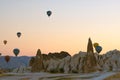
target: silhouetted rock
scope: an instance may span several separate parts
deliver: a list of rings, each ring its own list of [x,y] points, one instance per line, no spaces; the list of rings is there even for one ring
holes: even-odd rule
[[[105,54],[101,55],[100,55],[96,53],[94,53],[93,48],[92,42],[90,38],[89,37],[87,48],[87,52],[82,52],[80,51],[79,53],[72,56],[70,56],[70,54],[64,51],[61,51],[59,54],[58,52],[46,54],[41,54],[41,52],[39,49],[37,52],[36,57],[31,58],[30,62],[29,62],[32,67],[31,71],[33,72],[37,72],[44,71],[54,73],[86,73],[98,71],[120,71],[120,51],[116,50],[110,51]]]
[[[92,42],[90,38],[89,37],[87,48],[87,53],[94,53],[93,48]]]
[[[89,53],[85,52],[81,52],[81,51],[77,54],[76,54],[72,56],[73,57],[69,56],[62,58],[63,57],[57,58],[60,54],[61,53],[54,53],[56,54],[51,53],[49,57],[47,54],[41,54],[40,50],[39,49],[35,58],[34,57],[32,58],[31,59],[30,63],[32,63],[32,72],[37,72],[44,71],[54,73],[86,73],[98,71],[120,71],[120,51],[116,50],[110,51],[105,54],[101,55],[96,54],[98,53],[93,53],[90,51]],[[53,57],[54,55],[54,59]],[[61,58],[63,59],[60,59]]]
[[[29,66],[30,66],[34,65],[32,64],[35,63],[35,57],[32,57],[30,61],[29,62]]]
[[[50,57],[46,54],[42,54],[43,58],[43,60],[48,61],[46,60],[50,60]]]
[[[43,70],[44,68],[43,63],[43,59],[40,49],[38,49],[34,62],[31,69],[32,72],[39,72]]]
[[[84,70],[85,73],[94,72],[98,70],[97,67],[97,62],[96,58],[94,54],[92,42],[90,38],[89,37],[87,49],[87,53],[85,61]]]
[[[59,60],[64,58],[68,56],[70,56],[70,54],[68,52],[62,51],[59,53],[55,52],[57,53],[49,53],[48,55],[46,54],[41,54],[41,52],[39,48],[36,55],[36,57],[32,57],[29,63],[29,64],[31,67],[31,71],[34,72],[39,72],[43,70],[46,71],[53,71],[53,68],[56,66],[57,66],[58,61],[57,63],[58,60],[59,62]],[[56,65],[54,66],[55,63]],[[53,67],[51,67],[52,65]]]
[[[56,52],[54,53],[50,53],[47,55],[51,58],[56,59],[60,59],[64,58],[68,56],[70,56],[70,54],[68,52],[62,51],[60,53]]]

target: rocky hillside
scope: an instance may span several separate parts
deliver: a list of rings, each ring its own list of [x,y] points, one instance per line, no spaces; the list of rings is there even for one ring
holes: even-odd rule
[[[39,48],[36,55],[36,57],[32,57],[30,61],[31,71],[34,72],[46,71],[46,69],[48,66],[47,62],[51,61],[52,60],[57,60],[55,61],[60,60],[61,60],[66,57],[69,56],[70,56],[70,54],[64,51],[62,51],[59,53],[49,53],[48,55],[46,54],[42,54]]]
[[[120,51],[116,50],[116,49],[112,51],[107,52],[106,54],[100,55],[98,53],[94,53],[91,39],[89,38],[88,42],[87,51],[88,52],[82,52],[80,51],[79,53],[72,56],[71,56],[67,53],[65,51],[63,57],[60,57],[61,53],[59,54],[47,54],[49,55],[41,54],[40,48],[37,52],[36,57],[31,58],[30,63],[32,73],[33,72],[38,72],[42,71],[54,73],[86,73],[98,71],[116,71],[120,70]]]
[[[110,51],[105,54],[101,55],[97,53],[94,53],[94,52],[91,39],[89,39],[88,42],[87,48],[87,52],[83,52],[81,51],[78,53],[72,56],[70,56],[70,54],[68,52],[62,51],[60,53],[56,52],[57,53],[42,54],[40,49],[38,49],[36,56],[31,58],[32,57],[24,57],[26,56],[20,57],[11,57],[10,61],[7,63],[4,58],[5,57],[0,57],[0,68],[9,69],[17,68],[13,70],[15,71],[13,72],[26,72],[23,70],[34,72],[42,72],[40,71],[55,73],[86,73],[98,71],[120,71],[120,51],[115,49],[115,50]],[[30,66],[29,67],[29,68],[26,67]]]
[[[41,62],[38,62],[38,64],[36,66],[39,64],[40,66],[42,63],[42,66],[40,70],[40,71],[37,72],[43,71],[55,73],[57,72],[60,73],[79,73],[88,72],[86,71],[93,72],[89,70],[98,71],[119,71],[120,69],[120,51],[116,50],[113,50],[108,52],[107,53],[102,55],[97,55],[99,54],[95,53],[94,54],[95,59],[88,58],[90,59],[86,60],[88,59],[86,58],[87,56],[87,52],[82,52],[80,51],[79,53],[72,56],[67,55],[69,56],[66,57],[61,59],[53,59],[53,58],[46,60],[46,59],[41,60]],[[85,61],[87,61],[89,61],[87,62]],[[90,61],[91,60],[91,63]]]
[[[120,69],[120,51],[115,49],[115,50],[110,51],[103,55],[98,55],[97,58],[98,63],[100,68],[102,69],[100,70],[109,71],[119,71]]]

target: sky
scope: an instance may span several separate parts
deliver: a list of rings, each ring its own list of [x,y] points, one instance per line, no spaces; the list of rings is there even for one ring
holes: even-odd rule
[[[14,56],[13,51],[14,48],[19,48],[20,50],[19,56],[35,56],[36,54],[37,49],[41,49],[41,52],[47,54],[50,52],[55,52],[66,51],[73,55],[79,52],[80,51],[87,51],[87,45],[89,36],[90,37],[93,43],[98,42],[101,47],[102,45],[103,51],[99,54],[103,54],[110,50],[118,49],[119,51],[120,47],[120,1],[118,0],[0,0],[0,53],[2,53],[2,55],[9,55]],[[52,14],[49,18],[46,14],[47,10],[52,10]],[[16,33],[21,31],[22,35],[19,39],[16,34]],[[6,45],[3,44],[3,40],[7,40],[8,41]]]

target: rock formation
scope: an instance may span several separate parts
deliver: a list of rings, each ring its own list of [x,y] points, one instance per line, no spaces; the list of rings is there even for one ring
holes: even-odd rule
[[[60,53],[54,52],[56,53],[49,53],[48,55],[46,54],[41,54],[41,52],[39,48],[36,55],[36,57],[32,57],[29,63],[29,66],[31,66],[31,71],[34,72],[46,71],[51,72],[51,71],[54,72],[52,71],[56,72],[58,71],[55,71],[55,69],[59,63],[60,59],[62,59],[68,56],[70,56],[70,54],[68,52],[62,51]]]
[[[93,72],[97,70],[97,62],[94,54],[92,42],[90,38],[89,37],[87,49],[87,53],[85,61],[84,70],[85,74],[87,72],[88,73],[89,72]]]
[[[114,51],[110,51],[105,54],[101,55],[99,55],[96,53],[94,53],[94,57],[90,55],[89,54],[89,58],[87,58],[87,57],[89,53],[85,52],[81,52],[81,51],[77,54],[76,54],[71,57],[72,56],[68,56],[64,58],[60,59],[48,58],[48,56],[47,55],[43,55],[46,56],[46,59],[43,59],[43,64],[40,63],[40,61],[36,63],[36,56],[34,61],[34,58],[33,59],[32,57],[30,62],[32,62],[32,61],[35,63],[32,63],[32,67],[32,71],[35,72],[45,70],[43,71],[54,73],[82,73],[87,72],[85,73],[97,71],[99,70],[100,71],[120,71],[120,51],[116,50],[112,50]],[[41,69],[35,67],[41,66],[43,65],[45,67],[41,67],[43,68]],[[38,70],[34,70],[33,68],[35,68]],[[95,61],[97,62],[94,62]],[[38,66],[35,66],[36,65]]]
[[[31,58],[30,62],[30,66],[32,66],[32,67],[31,71],[34,72],[40,72],[42,70],[50,72],[60,72],[69,73],[69,72],[73,73],[77,73],[84,72],[84,73],[93,72],[97,70],[98,70],[97,67],[97,63],[96,58],[93,52],[94,52],[93,49],[92,42],[90,38],[89,39],[88,41],[87,52],[80,52],[80,53],[75,55],[72,57],[69,55],[70,54],[64,51],[62,51],[59,53],[55,52],[57,53],[49,53],[48,55],[46,54],[41,54],[40,48],[37,52],[37,54],[35,58],[33,58],[35,57]],[[70,57],[67,57],[68,56]]]
[[[37,52],[36,57],[31,58],[30,62],[29,62],[31,67],[32,65],[31,71],[33,72],[37,72],[44,71],[54,73],[86,73],[98,71],[120,71],[120,51],[116,50],[110,51],[105,54],[101,55],[97,54],[99,53],[94,53],[91,39],[89,38],[88,42],[87,51],[88,52],[83,52],[81,51],[78,53],[72,56],[71,56],[66,52],[63,51],[59,53],[55,52],[57,53],[49,53],[48,55],[46,54],[41,54],[41,52],[39,49]]]
[[[32,66],[35,61],[35,57],[32,57],[29,63],[29,66]]]
[[[94,53],[93,48],[92,42],[90,38],[88,39],[87,52],[88,53]]]
[[[30,64],[32,65],[31,70],[33,72],[39,72],[43,70],[44,68],[43,61],[43,57],[41,53],[40,49],[38,49],[35,59],[32,58],[31,62],[30,60],[31,63],[33,59],[33,61],[34,62]]]
[[[49,58],[57,59],[61,59],[71,55],[67,52],[63,51],[59,52],[61,53],[56,52],[54,53],[50,53],[48,54]]]
[[[30,67],[22,66],[18,67],[20,68],[16,68],[12,70],[12,73],[21,73],[30,72]]]
[[[100,66],[103,71],[120,71],[120,51],[119,51],[115,49],[115,50],[107,52],[106,54],[99,56],[98,57],[98,61]]]

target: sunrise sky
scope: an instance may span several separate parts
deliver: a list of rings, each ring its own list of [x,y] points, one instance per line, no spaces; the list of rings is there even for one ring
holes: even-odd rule
[[[66,51],[70,53],[72,55],[79,52],[80,51],[86,51],[87,46],[88,38],[91,37],[93,43],[98,42],[103,48],[102,52],[100,53],[102,54],[110,50],[116,49],[120,50],[120,0],[0,0],[0,53],[2,53],[2,55],[14,55],[13,53],[13,49],[15,48],[19,48],[20,50],[20,56],[25,56],[23,55],[29,56],[33,56],[35,55],[38,48],[40,48],[42,52],[42,53],[55,52]],[[52,14],[49,18],[46,14],[47,9],[52,11]],[[22,35],[19,39],[16,35],[16,34],[19,30],[22,34]],[[3,40],[7,40],[8,41],[7,45],[3,45]]]

